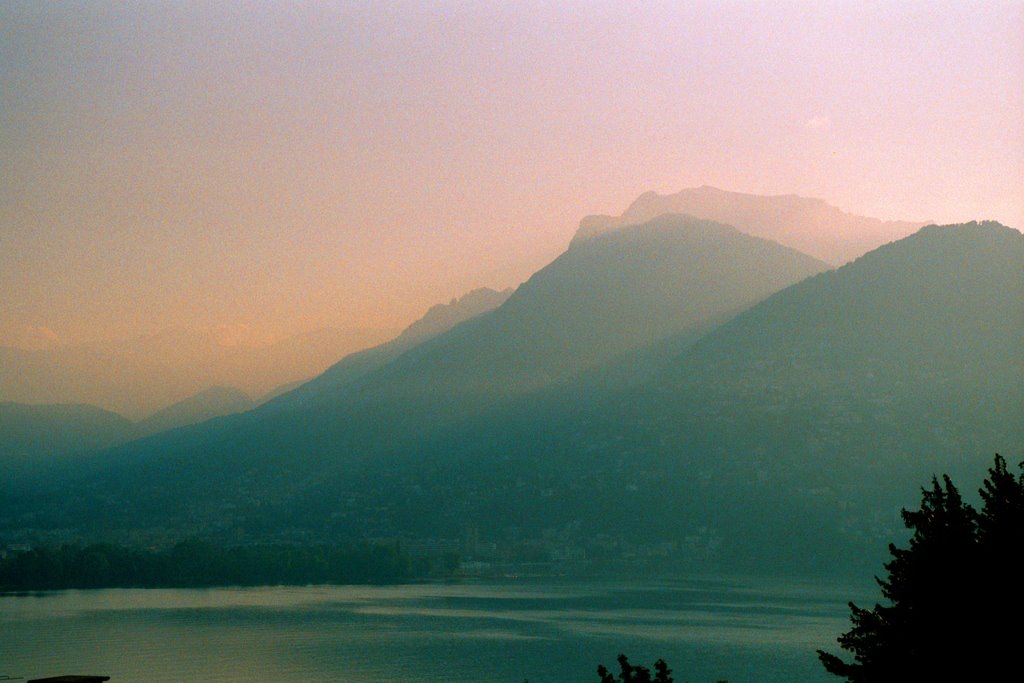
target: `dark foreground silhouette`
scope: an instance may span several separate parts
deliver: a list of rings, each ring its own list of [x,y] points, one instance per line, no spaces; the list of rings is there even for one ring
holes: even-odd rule
[[[658,659],[654,664],[654,672],[653,679],[651,670],[645,666],[631,664],[626,655],[620,654],[617,659],[620,671],[617,677],[613,674],[603,665],[598,665],[597,672],[600,679],[599,683],[674,683],[672,671],[664,660]],[[716,683],[729,683],[724,680],[720,680]]]
[[[827,671],[852,683],[904,683],[908,681],[947,681],[1002,680],[1008,672],[1019,670],[1018,625],[1024,614],[1024,461],[1015,475],[1008,470],[1005,460],[997,454],[979,493],[982,504],[980,511],[964,501],[950,477],[933,478],[930,488],[923,488],[920,509],[902,511],[903,521],[912,534],[907,548],[888,546],[893,559],[885,564],[886,578],[876,578],[885,601],[868,610],[849,602],[852,627],[836,639],[842,649],[853,655],[852,661],[818,649],[818,656]],[[601,683],[673,683],[672,670],[660,659],[654,664],[654,676],[649,668],[630,664],[626,656],[620,654],[618,678],[602,664],[596,669]]]
[[[1004,459],[997,454],[980,491],[981,511],[964,502],[949,476],[933,480],[930,488],[924,489],[920,509],[901,511],[905,524],[913,533],[907,548],[888,546],[893,559],[884,565],[887,577],[877,579],[885,602],[868,609],[850,603],[852,628],[837,639],[842,649],[853,654],[852,662],[821,650],[817,653],[826,670],[853,683],[900,681],[948,681],[993,680],[1019,668],[1018,626],[1024,613],[1024,601],[1021,582],[1024,575],[1024,462],[1017,476],[1008,471]]]
[[[650,669],[643,666],[630,664],[626,655],[620,654],[617,659],[620,667],[620,672],[617,679],[603,664],[598,666],[597,673],[600,678],[600,683],[673,683],[672,671],[661,658],[654,663],[655,674],[652,680]]]

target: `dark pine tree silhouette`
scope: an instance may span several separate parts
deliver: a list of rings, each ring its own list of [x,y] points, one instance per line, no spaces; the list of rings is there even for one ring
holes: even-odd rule
[[[978,521],[979,587],[978,604],[979,608],[974,630],[978,651],[985,661],[999,662],[1010,671],[1021,669],[1020,650],[1020,625],[1024,619],[1024,521],[1024,463],[1021,463],[1021,474],[1015,477],[1007,470],[1005,461],[997,455],[996,460],[979,492],[983,503]]]
[[[655,675],[652,680],[650,669],[643,666],[630,664],[626,655],[620,654],[617,659],[620,666],[620,673],[618,679],[603,665],[598,666],[597,671],[601,683],[673,683],[672,671],[661,658],[654,663]]]
[[[999,671],[1017,669],[1012,641],[1021,618],[1021,580],[1024,575],[1024,474],[1015,478],[1006,469],[1005,461],[998,455],[980,492],[985,505],[980,514],[964,501],[948,476],[933,480],[931,488],[922,490],[921,509],[902,512],[905,525],[914,532],[907,548],[888,546],[893,559],[884,565],[888,577],[877,580],[886,603],[865,610],[850,602],[852,628],[837,639],[841,648],[854,654],[852,663],[819,649],[818,654],[826,670],[853,683],[981,680]]]

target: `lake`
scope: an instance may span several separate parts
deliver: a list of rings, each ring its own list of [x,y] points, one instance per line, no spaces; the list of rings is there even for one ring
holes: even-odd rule
[[[847,584],[753,580],[603,581],[511,580],[386,586],[333,586],[197,589],[129,589],[58,592],[0,597],[0,675],[30,678],[70,673],[110,675],[112,683],[152,681],[402,682],[597,682],[596,667],[600,662],[617,672],[616,656],[624,651],[632,662],[650,666],[659,656],[667,661],[679,682],[771,683],[838,680],[824,674],[813,650],[820,647],[834,650],[835,637],[849,626],[846,601],[872,595],[862,585],[855,596]]]

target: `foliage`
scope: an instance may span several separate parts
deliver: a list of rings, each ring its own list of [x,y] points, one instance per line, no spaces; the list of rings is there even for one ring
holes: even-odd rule
[[[67,544],[58,548],[40,547],[15,554],[0,561],[0,590],[42,590],[72,588],[137,587],[189,587],[231,585],[297,585],[327,583],[372,583],[404,580],[413,576],[414,568],[410,560],[395,547],[378,545],[326,546],[259,545],[224,547],[191,538],[163,551],[135,549],[111,544],[96,544],[85,546]]]
[[[620,671],[618,679],[603,665],[598,666],[597,671],[601,683],[673,683],[672,671],[661,658],[654,663],[655,675],[652,680],[650,669],[643,666],[630,664],[626,655],[620,654],[617,659],[620,666]]]
[[[841,647],[854,655],[852,663],[819,649],[818,654],[826,670],[853,683],[919,680],[977,680],[994,671],[1014,670],[1013,624],[1020,616],[1024,604],[1020,583],[1024,568],[1024,470],[1016,477],[1007,470],[1005,460],[998,455],[980,491],[983,504],[980,513],[964,501],[948,476],[933,480],[930,489],[923,489],[920,510],[902,512],[904,523],[914,532],[907,548],[889,547],[892,559],[884,565],[888,577],[877,580],[886,603],[867,609],[850,603],[852,628],[837,639]]]

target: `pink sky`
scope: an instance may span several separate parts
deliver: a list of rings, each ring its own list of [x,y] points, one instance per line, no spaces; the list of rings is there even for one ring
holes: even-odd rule
[[[262,339],[327,325],[395,327],[408,323],[431,305],[479,286],[514,286],[563,250],[585,213],[619,213],[644,190],[667,192],[707,184],[734,191],[821,197],[848,211],[888,219],[959,221],[988,218],[1024,228],[1024,2],[680,2],[658,3],[351,2],[293,7],[280,3],[4,3],[0,8],[0,344],[37,332],[70,341],[143,334],[171,325],[245,326]]]

